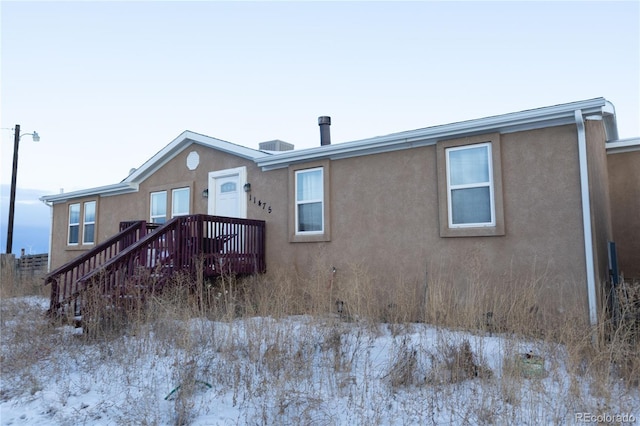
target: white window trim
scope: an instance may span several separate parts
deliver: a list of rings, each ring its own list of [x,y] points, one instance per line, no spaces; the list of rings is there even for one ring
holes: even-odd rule
[[[80,216],[81,212],[80,209],[81,203],[72,203],[74,204],[69,204],[68,209],[68,226],[67,245],[71,246],[75,246],[79,245],[80,237]],[[74,226],[78,228],[78,234],[77,232],[78,241],[74,243],[70,242],[71,232],[71,227]],[[71,222],[71,211],[73,206],[77,206],[78,210],[78,222]]]
[[[96,235],[96,224],[97,208],[96,201],[89,201],[84,203],[84,208],[82,214],[83,215],[82,220],[83,225],[82,228],[82,241],[83,245],[91,245],[95,244]],[[86,221],[86,217],[87,207],[88,204],[94,204],[94,221]],[[87,236],[86,227],[88,225],[94,225],[93,241],[86,241],[86,234]]]
[[[156,218],[164,217],[166,223],[167,219],[168,220],[166,208],[166,201],[167,193],[166,189],[161,191],[156,191],[150,192],[149,199],[149,211],[150,215],[149,215],[151,223],[155,223],[154,220]],[[152,199],[155,193],[156,194],[160,194],[162,193],[166,194],[165,195],[165,214],[161,216],[159,215],[153,215],[153,203]]]
[[[313,235],[324,234],[325,230],[324,199],[324,171],[323,167],[315,167],[315,168],[296,170],[294,174],[295,185],[294,189],[295,205],[295,235]],[[320,199],[316,199],[301,201],[297,200],[298,176],[299,174],[312,172],[320,170],[321,174],[321,181],[323,186],[320,192],[322,195]],[[319,201],[321,205],[321,229],[317,231],[299,231],[298,205],[305,204],[318,203]]]
[[[180,187],[182,188],[178,188],[172,189],[171,194],[171,217],[190,215],[191,195],[191,191],[190,187]],[[175,195],[177,192],[181,192],[182,191],[187,191],[188,193],[188,203],[187,212],[181,213],[176,213],[175,208],[175,199],[176,199]]]
[[[483,143],[446,148],[445,152],[446,162],[447,203],[448,217],[448,224],[450,228],[467,228],[496,227],[496,219],[494,189],[492,151],[491,143]],[[453,224],[452,191],[458,189],[480,188],[489,186],[491,222],[485,222],[475,223]],[[487,147],[488,167],[488,173],[489,181],[471,184],[455,185],[451,184],[450,152],[451,152],[483,147]]]

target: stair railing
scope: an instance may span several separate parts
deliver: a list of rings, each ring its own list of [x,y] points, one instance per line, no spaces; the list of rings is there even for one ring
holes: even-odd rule
[[[112,244],[117,240],[121,242],[120,249],[117,254],[89,268],[89,261],[80,258],[51,274],[46,283],[52,283],[50,313],[58,313],[63,306],[75,303],[77,313],[82,305],[81,294],[89,285],[98,284],[103,296],[117,300],[151,293],[161,290],[171,276],[180,271],[195,276],[202,262],[205,276],[218,276],[224,274],[252,274],[265,272],[265,221],[203,215],[177,216],[151,232],[141,236],[134,242],[131,230],[137,226],[137,222],[109,240]],[[60,270],[71,271],[61,275]],[[81,258],[88,258],[88,253]]]
[[[121,226],[121,231],[110,238],[99,244],[71,261],[48,273],[44,278],[44,285],[51,284],[51,299],[50,310],[59,308],[62,301],[70,299],[73,295],[78,293],[77,281],[89,272],[100,267],[143,236],[147,234],[148,224],[144,221],[132,221],[125,224],[129,226]]]

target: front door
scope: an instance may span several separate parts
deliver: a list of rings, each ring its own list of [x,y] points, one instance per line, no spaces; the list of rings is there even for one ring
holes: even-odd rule
[[[244,186],[246,183],[246,167],[239,168],[229,169],[209,173],[208,194],[209,192],[208,214],[212,215],[239,218],[247,218],[247,198],[244,192]],[[227,223],[221,227],[209,228],[206,232],[208,238],[217,238],[224,237],[223,246],[219,248],[222,253],[237,252],[243,252],[244,248],[244,233],[241,228],[237,225]]]
[[[238,202],[239,195],[238,193],[239,175],[232,175],[215,179],[215,215],[231,217],[240,217]]]
[[[246,218],[247,212],[247,205],[243,187],[246,182],[246,167],[228,169],[209,173],[208,194],[209,192],[208,214],[212,215],[241,218]]]

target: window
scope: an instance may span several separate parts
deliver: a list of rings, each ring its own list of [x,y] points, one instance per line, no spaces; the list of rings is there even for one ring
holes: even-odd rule
[[[289,241],[294,243],[311,242],[325,242],[331,240],[330,199],[330,169],[331,161],[327,159],[302,164],[291,165],[288,172],[289,206],[288,228],[289,232]]]
[[[440,221],[440,237],[498,236],[505,234],[502,192],[501,149],[501,134],[495,133],[437,142],[436,153],[438,184],[438,205]]]
[[[161,224],[166,222],[167,216],[167,191],[160,191],[158,192],[154,192],[150,194],[150,222],[155,223]]]
[[[83,232],[83,244],[95,244],[95,233],[96,211],[96,201],[84,202]]]
[[[222,184],[220,187],[220,192],[222,193],[226,193],[235,192],[236,190],[236,183],[234,182],[229,182]]]
[[[493,197],[491,145],[487,143],[451,148],[446,149],[448,221],[450,227],[495,226],[495,219]]]
[[[296,234],[309,233],[322,233],[324,230],[324,221],[323,206],[324,202],[323,179],[323,168],[317,168],[313,169],[295,171],[296,187],[296,212]]]
[[[189,215],[190,197],[190,188],[186,188],[172,189],[172,217],[185,215]]]
[[[80,218],[80,203],[69,205],[69,216],[68,239],[68,245],[77,245],[79,242]]]

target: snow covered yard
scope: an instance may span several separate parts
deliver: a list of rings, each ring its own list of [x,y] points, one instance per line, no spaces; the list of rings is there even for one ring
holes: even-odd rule
[[[615,372],[600,374],[588,357],[581,358],[569,347],[542,340],[527,340],[504,334],[472,333],[413,323],[399,324],[345,321],[333,316],[288,316],[280,319],[246,316],[225,320],[194,316],[182,318],[158,310],[154,321],[138,321],[121,328],[119,332],[91,339],[70,325],[51,326],[44,315],[49,300],[37,297],[6,298],[1,301],[1,353],[0,416],[2,425],[103,425],[126,424],[157,425],[187,424],[198,425],[306,425],[579,424],[586,420],[617,424],[640,421],[640,394],[637,387],[619,379]],[[539,364],[527,364],[528,359],[539,360]]]

